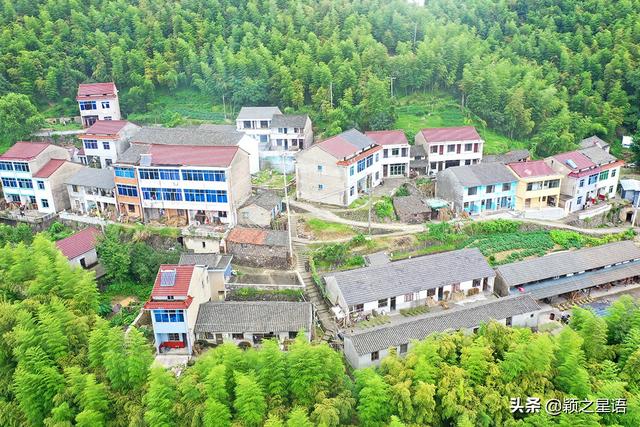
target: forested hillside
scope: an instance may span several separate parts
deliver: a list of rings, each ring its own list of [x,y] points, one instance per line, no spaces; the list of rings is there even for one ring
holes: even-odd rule
[[[403,1],[373,0],[352,1],[270,0],[206,0],[129,2],[122,0],[1,0],[0,7],[0,95],[16,91],[30,96],[40,107],[64,101],[72,111],[78,82],[113,80],[120,86],[126,112],[142,112],[154,97],[154,91],[194,86],[211,97],[214,104],[226,103],[233,111],[244,105],[271,104],[309,111],[327,134],[355,125],[365,129],[391,127],[394,119],[394,103],[390,95],[391,76],[396,96],[435,89],[447,91],[493,128],[513,138],[530,139],[542,155],[568,148],[578,139],[594,132],[610,140],[618,133],[636,130],[640,97],[640,1],[542,0],[431,0],[423,9]]]

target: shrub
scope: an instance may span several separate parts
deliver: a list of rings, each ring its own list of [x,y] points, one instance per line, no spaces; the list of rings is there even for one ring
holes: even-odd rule
[[[393,206],[392,200],[389,196],[384,196],[374,204],[375,213],[378,218],[382,220],[387,218],[391,219],[395,219],[395,214]]]
[[[472,222],[465,227],[465,232],[471,235],[480,234],[513,233],[519,231],[522,222],[503,219],[496,219],[498,220],[480,221],[476,221]]]
[[[402,197],[409,196],[410,194],[408,188],[406,184],[401,185],[396,191],[394,195],[396,197]]]

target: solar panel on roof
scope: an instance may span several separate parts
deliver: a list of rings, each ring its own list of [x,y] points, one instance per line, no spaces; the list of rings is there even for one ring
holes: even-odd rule
[[[169,270],[165,271],[161,271],[160,284],[160,286],[174,286],[175,284],[176,274],[176,270]]]
[[[567,164],[573,169],[577,168],[577,166],[575,162],[571,159],[567,159],[566,161],[566,165]]]

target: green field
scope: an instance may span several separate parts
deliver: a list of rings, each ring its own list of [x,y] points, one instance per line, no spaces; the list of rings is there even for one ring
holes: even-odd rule
[[[223,106],[214,104],[212,99],[199,91],[194,89],[180,89],[173,92],[157,92],[154,101],[149,104],[149,111],[142,113],[132,113],[127,116],[128,120],[141,124],[160,124],[172,126],[187,124],[194,124],[202,122],[216,123],[220,124],[225,123],[231,123],[231,120],[225,120]],[[227,117],[232,118],[236,115],[228,112]]]
[[[488,129],[482,120],[467,111],[461,109],[458,102],[449,95],[442,93],[432,93],[428,94],[416,94],[399,99],[396,109],[398,115],[395,128],[404,130],[410,140],[413,140],[413,136],[422,128],[474,125],[485,141],[484,154],[498,154],[516,149],[527,148],[529,144],[525,141],[514,140]]]

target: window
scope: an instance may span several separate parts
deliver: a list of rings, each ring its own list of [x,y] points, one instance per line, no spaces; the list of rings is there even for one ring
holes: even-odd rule
[[[4,178],[3,176],[2,181],[2,183],[3,187],[14,188],[15,188],[18,186],[15,178]]]
[[[467,191],[468,195],[476,195],[477,193],[477,187],[469,187]]]
[[[148,188],[143,187],[141,190],[143,195],[143,199],[148,200],[161,200],[161,197],[159,197],[159,189],[155,188]]]
[[[36,203],[36,199],[35,196],[29,196],[29,199],[31,204],[35,204]]]
[[[163,200],[168,201],[181,201],[182,199],[182,193],[180,189],[170,188],[162,188],[161,190],[162,198]]]
[[[47,199],[41,199],[41,204],[43,208],[49,208],[49,203]]]
[[[37,184],[38,189],[43,190],[45,189],[45,185],[44,181],[40,180],[39,181],[38,179]],[[76,191],[75,189],[74,191]]]
[[[375,175],[375,180],[378,181],[379,179],[379,172],[376,172]]]
[[[102,101],[101,104],[102,108],[105,109],[110,108],[110,101]]]
[[[359,172],[363,171],[366,167],[366,163],[364,159],[363,160],[359,160],[357,163],[357,171]]]
[[[598,180],[598,174],[595,174],[590,176],[589,175],[588,184],[591,185],[597,182]]]
[[[527,191],[534,191],[541,190],[543,187],[543,183],[539,181],[539,182],[528,183],[527,186]]]
[[[33,184],[31,180],[29,179],[22,178],[18,178],[17,180],[19,188],[25,188],[29,189],[33,188]]]
[[[159,169],[159,175],[160,179],[165,180],[173,180],[175,181],[180,180],[180,174],[179,170],[175,169]]]
[[[502,186],[502,191],[510,191],[511,189],[511,183],[504,183]]]
[[[184,322],[184,314],[182,310],[154,310],[154,317],[156,322],[169,323]]]
[[[432,145],[430,149],[430,153],[435,154],[439,153],[438,152],[438,146],[436,145]]]
[[[19,162],[14,162],[13,165],[15,171],[29,172],[30,171],[29,167],[27,163]]]
[[[613,193],[614,189],[613,185],[612,187],[611,185],[609,188],[609,193]]]
[[[451,145],[447,145],[447,151],[448,153],[455,152],[456,147],[455,144],[449,144]]]
[[[178,333],[168,333],[168,341],[180,341],[180,334]]]
[[[182,179],[190,181],[203,181],[218,182],[222,182],[226,181],[226,176],[224,171],[200,170],[182,170]]]
[[[226,191],[222,190],[211,190],[189,189],[184,189],[184,200],[192,202],[205,202],[226,203],[228,200]]]
[[[404,301],[406,302],[410,302],[414,300],[414,295],[413,293],[409,293],[404,295]]]
[[[472,282],[472,287],[479,287],[481,284],[481,280],[479,279],[474,279]]]
[[[608,179],[609,175],[609,170],[606,170],[601,172],[598,179],[601,181],[604,180]]]
[[[115,170],[115,176],[120,177],[129,178],[133,178],[135,177],[134,170],[135,169],[131,168],[116,167]]]
[[[611,172],[611,177],[615,177],[617,172],[617,169],[612,169]]]
[[[237,340],[243,340],[244,338],[244,334],[242,333],[232,333],[232,339]]]
[[[401,149],[402,157],[407,157],[409,153],[409,149],[407,148],[403,148]]]
[[[560,180],[556,179],[557,180],[553,180],[545,181],[544,184],[545,188],[558,188],[560,185]]]
[[[473,144],[471,143],[466,143],[464,147],[465,151],[472,151],[473,149]]]
[[[366,166],[368,167],[372,165],[373,163],[373,155],[369,155],[368,157],[367,155],[366,162]]]
[[[580,188],[584,186],[584,181],[586,180],[582,179],[579,181],[579,186]]]
[[[364,305],[362,304],[358,304],[354,306],[351,306],[350,309],[351,312],[359,313],[363,311]]]
[[[582,196],[581,196],[579,197],[578,197],[576,202],[577,202],[578,205],[582,204]]]
[[[388,158],[389,156],[389,152],[388,154],[389,150],[388,149],[384,149],[383,152],[383,158]]]
[[[72,185],[72,191],[77,193],[78,191],[78,186],[76,185]]]
[[[135,205],[131,204],[127,204],[128,211],[131,213],[134,213],[135,211]]]
[[[378,308],[383,308],[388,306],[388,299],[384,298],[386,299],[382,299],[378,300]]]
[[[107,141],[103,141],[102,146],[103,144],[103,149],[106,150],[110,150],[110,142]]]
[[[349,172],[350,176],[353,176],[355,172],[355,169],[353,165],[351,167],[350,165]]]
[[[487,185],[486,188],[486,193],[489,194],[494,192],[495,188],[495,186],[493,185]]]
[[[318,190],[324,190],[325,187],[324,184],[318,184]]]
[[[297,336],[297,332],[293,331],[289,331],[288,336],[289,339],[295,339]]]
[[[136,197],[138,196],[138,191],[136,187],[135,186],[125,185],[118,184],[117,187],[118,194],[121,196]]]
[[[80,110],[83,111],[95,110],[96,108],[96,101],[80,101]]]
[[[377,351],[375,351],[371,353],[371,361],[375,361],[379,359],[379,352]]]
[[[317,172],[322,173],[324,169],[323,165],[317,165]]]
[[[85,149],[98,149],[98,144],[97,140],[85,140],[83,141]]]
[[[379,162],[379,153],[376,153],[375,156],[375,161],[376,163]]]
[[[466,161],[465,159],[465,165],[471,165],[472,163],[471,159],[467,159]]]
[[[140,179],[151,179],[155,180],[159,179],[159,171],[156,169],[146,169],[141,168],[140,170],[139,168],[139,175]]]
[[[391,150],[392,156],[398,156],[400,152],[400,149],[398,148],[394,148]]]
[[[399,352],[400,354],[404,354],[407,353],[408,348],[408,344],[406,343],[400,345]]]
[[[112,120],[112,116],[105,116],[104,119],[106,121],[110,121]]]
[[[113,161],[112,159],[105,158],[105,164],[107,167],[112,165]]]
[[[1,163],[0,161],[0,170],[13,170],[13,166],[11,162],[2,161]]]
[[[352,186],[350,188],[350,196],[354,196],[355,192],[355,188],[356,187]]]

